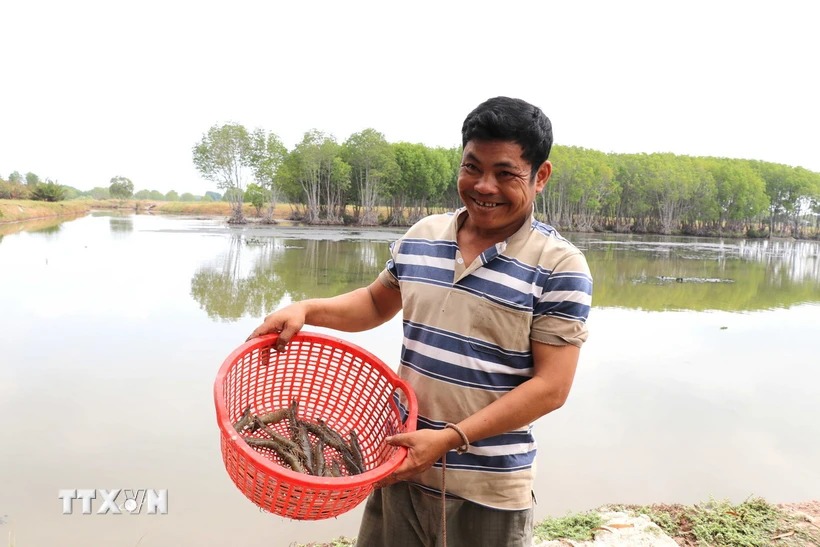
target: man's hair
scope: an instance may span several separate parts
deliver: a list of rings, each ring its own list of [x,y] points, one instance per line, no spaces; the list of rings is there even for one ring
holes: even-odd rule
[[[535,176],[541,164],[548,159],[553,140],[551,122],[541,109],[520,99],[504,97],[494,97],[480,104],[466,117],[462,127],[462,146],[465,147],[470,140],[499,141],[512,141],[522,147],[522,157],[532,165],[531,178]]]

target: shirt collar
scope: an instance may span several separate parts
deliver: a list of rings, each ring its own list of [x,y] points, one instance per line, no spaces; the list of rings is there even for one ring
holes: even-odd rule
[[[525,221],[519,229],[502,243],[508,244],[526,238],[534,228],[535,222],[534,211],[535,213],[535,204],[533,204],[533,208],[528,219]],[[455,242],[456,236],[458,230],[467,219],[467,211],[466,207],[461,207],[454,212],[453,219],[451,226],[452,230],[452,237]]]

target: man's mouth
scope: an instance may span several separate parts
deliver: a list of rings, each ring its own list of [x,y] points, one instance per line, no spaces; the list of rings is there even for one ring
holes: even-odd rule
[[[475,203],[482,207],[492,208],[497,206],[501,204],[489,202],[485,202],[475,199],[474,200]]]

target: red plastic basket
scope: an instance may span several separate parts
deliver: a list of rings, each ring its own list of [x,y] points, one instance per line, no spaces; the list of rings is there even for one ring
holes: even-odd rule
[[[221,449],[226,470],[237,487],[258,507],[281,516],[299,520],[317,520],[337,516],[354,508],[364,500],[377,482],[392,473],[406,456],[406,449],[385,444],[384,439],[396,433],[415,430],[418,404],[413,389],[370,352],[338,338],[303,331],[294,336],[283,352],[277,352],[274,347],[278,334],[253,339],[238,347],[224,361],[216,377],[214,395],[218,425],[221,433]],[[277,453],[264,449],[257,451],[242,439],[242,434],[265,438],[262,432],[238,434],[233,426],[248,406],[257,414],[288,407],[294,400],[298,401],[298,418],[316,422],[322,420],[346,438],[354,428],[358,436],[365,469],[363,473],[335,478],[314,476],[296,472],[285,466]],[[404,393],[407,417],[404,421],[394,396],[399,389]],[[286,419],[271,427],[286,436],[290,435]]]

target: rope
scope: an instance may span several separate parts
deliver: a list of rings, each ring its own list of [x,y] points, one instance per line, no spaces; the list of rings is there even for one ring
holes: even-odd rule
[[[442,455],[441,490],[441,528],[443,543],[443,547],[447,547],[446,514],[446,452]],[[463,430],[459,426],[452,423],[446,423],[444,427],[452,429],[458,433],[463,443],[464,444],[456,449],[457,454],[463,454],[468,450],[470,442]]]
[[[446,452],[442,456],[441,488],[441,526],[443,542],[443,547],[447,547],[446,515],[446,484],[445,480],[446,474]]]

